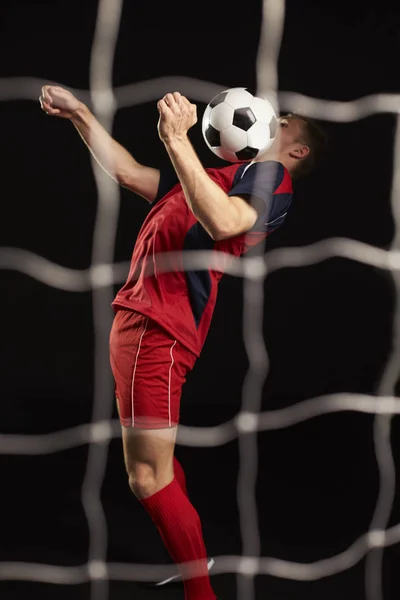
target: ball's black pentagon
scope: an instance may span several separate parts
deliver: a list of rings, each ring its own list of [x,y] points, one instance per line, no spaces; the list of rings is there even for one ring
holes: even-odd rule
[[[246,131],[256,122],[256,118],[252,110],[248,107],[243,108],[235,109],[233,119],[233,125],[234,125],[243,130]]]
[[[247,146],[247,147],[235,153],[236,157],[240,160],[246,161],[255,158],[259,151],[258,149],[253,148],[249,146]]]
[[[204,133],[205,137],[207,141],[210,145],[212,147],[217,147],[221,145],[220,132],[213,127],[213,126],[209,124],[205,130]]]
[[[224,101],[228,93],[228,91],[224,91],[226,92],[222,92],[213,98],[210,103],[209,106],[212,108],[218,105]]]
[[[270,137],[273,138],[275,137],[277,129],[277,120],[275,116],[272,116],[271,120],[269,124],[270,133]]]

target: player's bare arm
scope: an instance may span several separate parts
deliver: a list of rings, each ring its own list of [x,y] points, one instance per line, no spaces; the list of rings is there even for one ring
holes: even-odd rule
[[[255,223],[258,215],[255,209],[239,196],[229,196],[213,181],[209,178],[193,148],[187,134],[189,129],[197,123],[197,115],[196,106],[178,92],[166,94],[157,104],[160,116],[158,126],[159,135],[165,146],[180,181],[189,206],[195,216],[214,240],[218,241],[239,235],[249,230]]]
[[[129,152],[108,134],[86,105],[77,99],[71,92],[59,86],[43,86],[40,98],[41,108],[47,115],[71,120],[83,140],[98,163],[118,184],[145,198],[148,202],[152,202],[156,197],[160,176],[159,170],[142,165],[134,159]]]

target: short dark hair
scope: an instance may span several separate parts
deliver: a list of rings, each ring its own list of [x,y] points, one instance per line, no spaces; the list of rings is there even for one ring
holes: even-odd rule
[[[301,121],[301,125],[302,133],[301,137],[298,141],[308,146],[309,150],[309,154],[303,159],[299,161],[294,172],[292,174],[292,178],[295,179],[307,175],[321,166],[326,157],[328,142],[328,137],[326,132],[322,126],[318,124],[315,120],[297,113],[289,113],[284,117],[289,118],[297,119]]]

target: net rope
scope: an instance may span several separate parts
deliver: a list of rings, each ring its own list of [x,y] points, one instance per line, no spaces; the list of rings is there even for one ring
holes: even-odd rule
[[[400,542],[400,523],[388,528],[395,492],[395,466],[390,441],[391,426],[394,416],[400,413],[400,400],[394,395],[400,367],[400,119],[400,94],[375,94],[349,102],[323,100],[292,92],[278,92],[277,65],[285,17],[284,2],[280,0],[263,0],[263,17],[257,62],[257,89],[271,100],[277,110],[301,112],[313,118],[334,122],[348,122],[383,113],[396,115],[391,204],[395,225],[395,233],[390,250],[383,250],[359,241],[339,237],[326,239],[303,247],[274,249],[266,254],[236,260],[215,252],[187,252],[187,268],[224,268],[225,273],[244,279],[243,332],[249,367],[244,384],[242,408],[233,419],[214,427],[179,426],[177,444],[195,447],[215,447],[239,439],[240,462],[237,489],[243,552],[241,556],[219,556],[212,573],[236,573],[238,577],[238,599],[253,599],[255,575],[266,575],[300,581],[314,581],[349,569],[366,557],[366,600],[382,600],[382,564],[384,548]],[[394,317],[392,350],[378,388],[377,395],[339,393],[310,398],[290,407],[272,411],[261,411],[262,386],[268,374],[268,356],[264,341],[259,333],[263,310],[263,285],[266,277],[276,270],[313,265],[333,257],[339,257],[376,267],[392,274],[397,293]],[[259,432],[285,428],[315,417],[342,411],[353,411],[374,415],[374,445],[380,479],[379,492],[369,529],[340,554],[309,563],[301,563],[261,556],[255,489],[258,461],[256,439]],[[98,200],[90,269],[70,269],[21,248],[0,247],[0,268],[17,271],[55,288],[71,292],[91,291],[93,298],[93,323],[95,339],[95,370],[92,421],[75,427],[42,435],[0,434],[0,454],[37,455],[58,452],[87,444],[89,452],[82,492],[82,501],[89,527],[90,539],[87,563],[79,566],[64,566],[18,562],[0,562],[0,579],[63,584],[91,583],[91,600],[108,600],[110,580],[151,581],[171,575],[171,566],[107,563],[107,525],[100,494],[105,473],[110,440],[121,436],[119,421],[112,418],[113,405],[111,372],[108,368],[108,338],[111,325],[110,307],[114,285],[124,283],[129,262],[114,263],[114,250],[119,211],[120,195],[117,184],[92,160]],[[84,102],[91,105],[98,120],[111,133],[115,114],[119,109],[157,100],[169,91],[177,90],[198,102],[206,103],[226,86],[187,77],[164,77],[113,88],[112,70],[124,0],[100,0],[91,57],[89,91],[68,88]],[[37,101],[38,91],[45,84],[66,85],[29,77],[0,79],[0,101],[20,100]]]

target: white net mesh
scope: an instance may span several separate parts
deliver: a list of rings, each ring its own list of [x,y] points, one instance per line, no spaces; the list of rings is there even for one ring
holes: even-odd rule
[[[254,578],[260,574],[301,581],[317,580],[351,568],[366,556],[366,600],[382,600],[382,566],[383,548],[400,542],[400,524],[388,528],[395,492],[395,468],[390,442],[391,424],[394,416],[400,413],[400,401],[394,396],[400,366],[400,309],[398,303],[394,318],[392,350],[376,396],[359,394],[335,394],[309,399],[289,408],[261,412],[262,388],[268,373],[268,355],[260,332],[264,306],[263,285],[266,276],[279,269],[312,265],[332,257],[341,257],[392,272],[398,293],[400,262],[400,229],[396,227],[392,248],[387,251],[351,239],[331,238],[302,248],[283,248],[237,261],[213,252],[188,253],[187,266],[193,268],[206,266],[216,268],[223,261],[225,272],[245,280],[244,341],[250,364],[244,387],[242,408],[235,418],[215,427],[179,427],[177,444],[200,447],[214,447],[239,438],[240,468],[238,480],[238,495],[243,556],[219,556],[213,573],[237,572],[239,599],[254,599]],[[380,477],[380,490],[369,529],[340,554],[307,564],[260,556],[260,544],[255,489],[257,474],[257,433],[287,427],[317,416],[340,411],[356,411],[375,415],[374,442]],[[112,381],[108,363],[109,309],[113,296],[113,284],[123,284],[128,268],[128,263],[114,264],[113,259],[119,208],[119,191],[117,185],[93,162],[98,198],[91,267],[85,271],[68,269],[22,249],[0,248],[0,268],[18,271],[56,288],[73,292],[92,290],[95,337],[95,396],[92,421],[70,429],[43,435],[16,435],[0,434],[0,452],[4,454],[36,455],[56,452],[85,444],[90,445],[82,499],[90,531],[88,563],[75,567],[9,562],[0,562],[0,579],[65,584],[75,584],[91,581],[91,600],[107,600],[109,580],[150,581],[171,574],[171,567],[163,566],[107,563],[107,528],[100,493],[106,467],[109,441],[120,436],[119,422],[112,419]],[[96,116],[110,133],[116,111],[121,108],[159,99],[164,93],[176,89],[200,102],[207,102],[226,86],[184,77],[166,77],[112,89],[112,69],[123,0],[100,0],[91,63],[91,91],[71,90],[84,101],[91,102]],[[257,64],[258,90],[269,97],[277,109],[299,111],[308,116],[328,121],[347,122],[380,113],[400,114],[399,95],[380,94],[349,102],[337,102],[315,99],[291,92],[277,93],[277,63],[284,22],[284,3],[280,0],[264,1],[264,16]],[[0,100],[26,99],[36,101],[41,86],[52,82],[29,78],[0,81]],[[400,216],[400,128],[397,116],[392,189],[392,211],[397,226]]]

